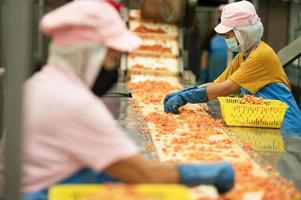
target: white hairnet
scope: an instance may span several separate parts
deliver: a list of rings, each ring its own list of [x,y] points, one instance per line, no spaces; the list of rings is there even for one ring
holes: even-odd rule
[[[107,48],[99,44],[95,43],[81,43],[69,45],[60,46],[52,43],[50,47],[50,51],[49,62],[60,66],[68,69],[72,71],[76,74],[86,83],[91,87],[94,83],[103,63],[107,52]]]
[[[262,24],[259,20],[257,23],[245,26],[239,27],[234,28],[235,35],[238,41],[241,48],[242,54],[245,55],[248,53],[247,51],[256,46],[257,46],[261,39],[262,38],[264,29]]]

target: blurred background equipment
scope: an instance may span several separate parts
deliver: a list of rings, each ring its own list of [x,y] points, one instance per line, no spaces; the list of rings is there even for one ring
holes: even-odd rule
[[[185,0],[143,0],[141,9],[142,11],[142,18],[147,19],[153,19],[158,20],[169,23],[174,23],[179,21],[182,17],[184,13],[185,9]]]

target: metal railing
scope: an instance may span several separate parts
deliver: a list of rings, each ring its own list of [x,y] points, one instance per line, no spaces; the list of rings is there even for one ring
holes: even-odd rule
[[[4,113],[3,117],[6,131],[5,138],[5,176],[4,195],[6,200],[17,200],[21,199],[20,192],[21,166],[21,147],[22,97],[22,85],[24,80],[28,75],[28,69],[30,69],[32,64],[31,56],[32,52],[32,19],[34,0],[2,0],[1,3],[1,43],[0,66],[5,66],[7,72],[5,75],[5,85],[6,91],[4,95]]]
[[[295,98],[298,103],[300,108],[301,108],[301,36],[299,36],[299,37],[278,52],[278,56],[282,64],[285,69],[285,71],[292,85],[292,91]]]
[[[285,67],[285,71],[291,83],[292,87],[292,91],[295,98],[298,104],[300,109],[301,109],[301,56],[298,57],[293,60],[295,61],[293,61]]]
[[[298,58],[301,54],[301,36],[298,37],[298,38],[293,41],[288,45],[283,48],[278,52],[278,56],[283,66],[285,67],[287,66]]]

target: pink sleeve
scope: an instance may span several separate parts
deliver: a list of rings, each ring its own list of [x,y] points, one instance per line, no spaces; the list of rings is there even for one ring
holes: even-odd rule
[[[63,140],[63,148],[75,158],[73,159],[78,159],[83,164],[97,171],[100,171],[104,169],[108,166],[119,160],[125,159],[139,153],[137,147],[132,141],[118,126],[115,120],[102,102],[96,98],[86,103],[80,107],[72,114],[69,117],[66,124],[63,124],[62,135],[60,136]]]

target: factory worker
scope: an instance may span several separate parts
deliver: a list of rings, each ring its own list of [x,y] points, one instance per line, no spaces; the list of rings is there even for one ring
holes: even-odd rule
[[[291,132],[301,136],[301,113],[291,92],[291,85],[277,56],[271,47],[261,40],[263,33],[263,26],[259,18],[256,13],[255,7],[249,1],[238,1],[240,2],[231,3],[225,6],[222,12],[221,23],[214,28],[217,33],[225,35],[225,40],[229,49],[234,52],[239,52],[227,68],[214,82],[196,87],[188,88],[172,94],[167,95],[164,101],[164,108],[166,112],[178,113],[178,108],[188,103],[203,103],[215,99],[219,96],[226,96],[240,91],[244,94],[252,94],[265,99],[275,99],[286,103],[289,107],[287,111],[281,128],[282,132]]]
[[[206,164],[163,164],[150,162],[140,155],[136,146],[119,127],[101,100],[92,93],[92,86],[102,66],[108,70],[113,70],[120,52],[130,51],[138,47],[141,41],[138,37],[129,32],[115,9],[104,1],[93,0],[71,2],[49,13],[42,19],[41,24],[42,31],[52,38],[48,62],[41,71],[37,73],[26,82],[24,90],[25,94],[24,138],[22,191],[26,200],[46,199],[47,191],[50,186],[61,183],[99,183],[109,180],[116,180],[128,183],[179,183],[191,186],[202,184],[214,184],[220,193],[224,193],[232,188],[234,179],[234,171],[230,164],[226,163]]]
[[[200,64],[201,71],[200,80],[202,84],[204,84],[210,82],[214,80],[224,71],[227,66],[227,46],[223,35],[216,33],[214,29],[213,28],[208,31],[208,32],[205,40],[202,45],[201,49]],[[220,21],[220,17],[223,9],[225,5],[223,4],[218,7],[216,11],[215,11],[217,16],[219,17],[218,21]]]

